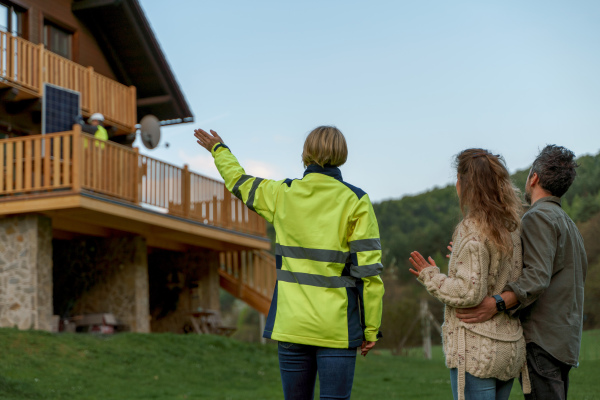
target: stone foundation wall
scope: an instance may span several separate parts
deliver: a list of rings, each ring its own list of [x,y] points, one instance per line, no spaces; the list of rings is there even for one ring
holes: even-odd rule
[[[35,215],[25,215],[13,217],[0,218],[0,327],[17,327],[21,329],[32,329],[51,330],[53,310],[52,253],[52,231],[51,220],[46,217]]]
[[[151,332],[166,332],[183,333],[191,329],[189,313],[200,309],[220,310],[219,291],[219,277],[218,273],[219,261],[217,252],[208,250],[198,250],[186,253],[157,250],[150,254],[149,262],[151,324]]]
[[[145,241],[142,237],[116,237],[103,239],[89,238],[55,242],[55,282],[58,313],[64,316],[98,313],[111,313],[132,332],[150,332],[149,319],[147,249]]]

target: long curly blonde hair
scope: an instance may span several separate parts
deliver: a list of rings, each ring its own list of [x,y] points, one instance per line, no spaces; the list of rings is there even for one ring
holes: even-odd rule
[[[519,195],[520,191],[514,186],[511,180],[503,158],[499,155],[495,155],[483,149],[474,148],[463,151],[456,156],[455,162],[460,188],[459,200],[464,219],[474,221],[480,228],[485,236],[498,247],[502,254],[512,254],[513,248],[511,233],[520,229],[520,218],[523,212],[523,207]]]

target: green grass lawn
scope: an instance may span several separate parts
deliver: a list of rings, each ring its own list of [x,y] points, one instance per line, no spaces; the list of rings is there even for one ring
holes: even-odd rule
[[[112,399],[116,400],[151,399],[282,399],[276,347],[271,345],[248,344],[220,337],[208,336],[160,334],[121,334],[110,337],[62,334],[58,335],[41,332],[0,329],[0,399]],[[358,359],[353,394],[353,399],[451,399],[449,376],[439,347],[434,349],[434,360],[425,360],[416,349],[405,357],[396,357],[383,350]],[[580,367],[571,373],[572,384],[569,398],[578,400],[600,399],[600,331],[585,332]],[[511,399],[521,399],[519,383],[515,383]]]

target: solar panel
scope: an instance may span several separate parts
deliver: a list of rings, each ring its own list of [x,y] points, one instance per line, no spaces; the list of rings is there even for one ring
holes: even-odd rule
[[[76,120],[76,117],[81,114],[80,105],[80,93],[78,92],[45,83],[44,86],[44,94],[42,102],[42,134],[68,131],[72,130],[72,127]]]

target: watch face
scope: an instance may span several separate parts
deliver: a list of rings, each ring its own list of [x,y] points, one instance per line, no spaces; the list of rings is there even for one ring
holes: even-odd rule
[[[507,308],[506,307],[505,303],[501,296],[497,295],[494,296],[494,297],[496,301],[496,306],[498,311],[503,311]]]

